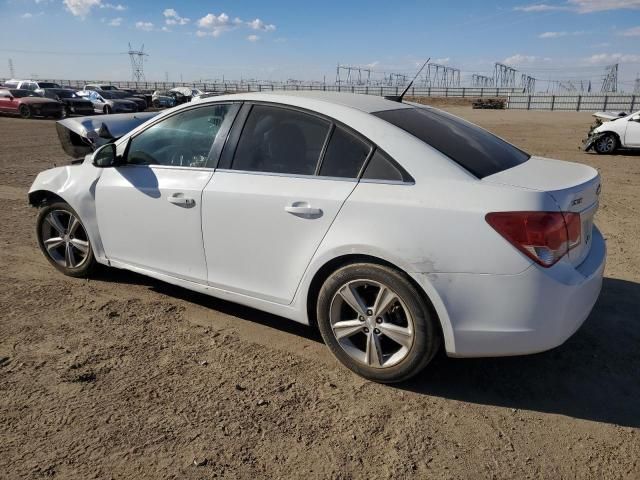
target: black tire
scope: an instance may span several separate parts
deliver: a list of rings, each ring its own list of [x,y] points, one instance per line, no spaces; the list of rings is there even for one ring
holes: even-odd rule
[[[107,115],[112,113],[112,109],[109,105],[105,105],[105,106],[103,110],[104,114],[108,114]]]
[[[598,154],[605,155],[612,154],[617,150],[618,146],[618,138],[613,134],[606,134],[595,141],[594,149]]]
[[[153,100],[152,103],[152,107],[155,108],[160,108],[160,104],[159,101],[155,100]]]
[[[94,271],[97,265],[89,238],[86,233],[86,230],[78,214],[65,202],[58,202],[46,205],[39,209],[36,221],[36,235],[39,246],[45,257],[54,267],[64,274],[73,277],[87,277]],[[87,253],[83,254],[80,250],[76,248],[75,253],[78,257],[85,255],[82,261],[73,267],[62,265],[59,261],[61,256],[66,258],[66,248],[64,244],[59,247],[49,250],[45,245],[45,235],[47,235],[47,231],[52,232],[57,231],[46,218],[52,213],[58,217],[63,227],[68,227],[60,217],[64,217],[64,213],[77,219],[79,223],[74,232],[71,232],[70,238],[73,240],[79,240],[86,243],[87,247]],[[60,249],[65,250],[62,253]]]
[[[22,118],[27,119],[32,117],[30,108],[26,105],[21,105],[19,108],[19,113]]]
[[[392,268],[371,263],[356,263],[342,267],[329,276],[321,288],[317,303],[317,316],[318,326],[325,343],[341,363],[359,375],[373,381],[383,383],[394,383],[406,380],[420,372],[433,358],[438,351],[442,342],[439,326],[431,308],[418,290],[403,273]],[[412,342],[401,360],[388,366],[375,367],[354,358],[342,347],[332,329],[331,316],[332,303],[338,296],[338,292],[346,285],[361,281],[384,285],[394,293],[411,316],[414,334]],[[369,307],[372,302],[368,302],[366,315],[370,315]],[[376,330],[380,338],[380,330],[374,329],[371,334]],[[371,321],[369,316],[365,322]]]

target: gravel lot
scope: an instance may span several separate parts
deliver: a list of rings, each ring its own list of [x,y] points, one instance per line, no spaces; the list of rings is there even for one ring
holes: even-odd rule
[[[27,206],[26,191],[38,171],[68,161],[59,147],[53,121],[0,118],[0,203],[5,219],[0,234],[0,478],[272,478],[640,478],[640,154],[601,157],[578,149],[592,119],[588,113],[475,111],[465,106],[448,106],[448,110],[474,121],[533,153],[589,164],[601,170],[603,191],[597,222],[608,241],[609,256],[602,296],[583,328],[559,349],[529,357],[463,360],[439,356],[425,373],[406,384],[393,387],[374,384],[356,377],[336,363],[313,330],[272,316],[122,271],[106,270],[88,281],[64,277],[51,268],[38,250],[34,236],[35,210]]]

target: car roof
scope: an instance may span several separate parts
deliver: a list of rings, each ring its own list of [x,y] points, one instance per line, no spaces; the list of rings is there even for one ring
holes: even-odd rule
[[[245,100],[260,100],[267,101],[271,98],[277,97],[278,102],[282,103],[286,103],[287,98],[295,100],[298,104],[300,99],[306,99],[339,105],[359,110],[366,113],[370,113],[389,110],[395,110],[405,108],[414,108],[413,106],[393,101],[387,100],[380,96],[374,95],[348,93],[344,92],[309,91],[269,91],[263,92],[246,93],[216,96],[203,99],[202,101],[219,101],[228,99]]]

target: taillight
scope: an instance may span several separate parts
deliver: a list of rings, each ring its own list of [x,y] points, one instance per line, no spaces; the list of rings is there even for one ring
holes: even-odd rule
[[[550,267],[563,257],[571,249],[579,245],[581,240],[581,223],[579,214],[572,212],[525,212],[494,212],[486,215],[486,221],[501,235],[521,251],[533,260],[544,267]]]

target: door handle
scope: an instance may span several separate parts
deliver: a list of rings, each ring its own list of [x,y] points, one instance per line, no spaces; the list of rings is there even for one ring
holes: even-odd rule
[[[292,204],[285,206],[285,211],[293,215],[307,217],[320,217],[323,213],[322,209],[318,208],[312,207],[306,202],[293,202]]]
[[[192,198],[184,197],[184,194],[180,193],[176,193],[166,198],[172,204],[184,207],[191,207],[195,205],[195,200]]]

